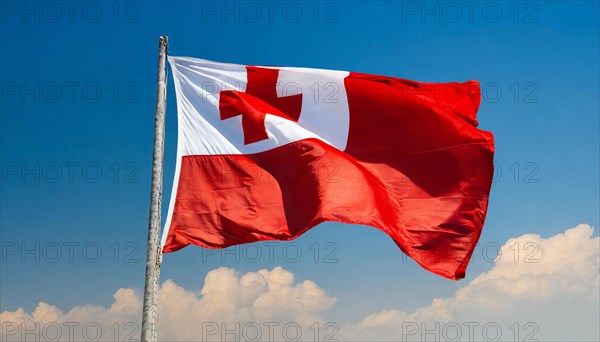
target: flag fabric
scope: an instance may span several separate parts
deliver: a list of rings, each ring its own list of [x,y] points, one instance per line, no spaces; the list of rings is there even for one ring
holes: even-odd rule
[[[220,63],[187,57],[169,57],[175,84],[178,112],[178,136],[177,161],[171,201],[162,240],[163,253],[174,252],[192,243],[210,249],[266,240],[292,240],[325,220],[376,227],[391,237],[401,250],[427,270],[451,279],[462,279],[484,223],[493,173],[493,134],[477,128],[476,115],[481,99],[478,81],[451,83],[429,83],[352,72],[286,67],[262,67]],[[352,228],[348,227],[346,234],[352,234]]]

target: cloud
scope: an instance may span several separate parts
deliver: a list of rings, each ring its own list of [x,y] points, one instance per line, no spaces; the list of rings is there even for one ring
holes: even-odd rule
[[[537,339],[547,341],[581,340],[599,341],[598,325],[600,306],[599,296],[600,288],[599,257],[600,241],[598,237],[593,237],[593,229],[588,225],[583,224],[546,239],[534,234],[528,234],[507,241],[501,248],[499,257],[491,270],[478,276],[466,286],[458,290],[453,297],[445,299],[435,298],[429,306],[418,309],[410,314],[397,310],[387,310],[368,316],[359,323],[344,326],[340,332],[341,337],[363,340],[421,340],[425,337],[440,340],[451,340],[460,335],[463,340],[497,340],[511,340]]]
[[[239,340],[241,335],[249,340],[293,339],[297,335],[306,335],[309,331],[315,334],[315,327],[322,328],[325,324],[319,312],[333,306],[336,299],[329,296],[313,281],[295,282],[294,275],[278,266],[269,271],[265,269],[240,275],[232,269],[223,267],[211,271],[207,274],[200,294],[189,291],[168,280],[164,282],[159,290],[159,325],[160,339],[171,341],[212,340]],[[13,312],[5,311],[0,314],[2,341],[42,340],[53,341],[139,340],[142,297],[131,289],[119,289],[114,295],[114,303],[108,308],[88,305],[74,308],[66,313],[42,301],[30,315],[21,308]]]
[[[220,340],[224,337],[233,340],[240,340],[239,335],[251,340],[258,336],[268,340],[269,334],[277,336],[286,334],[292,337],[307,331],[312,324],[323,325],[323,319],[318,313],[333,306],[336,299],[329,296],[313,281],[307,280],[299,283],[295,283],[293,274],[279,266],[270,271],[264,269],[257,272],[250,272],[240,276],[231,268],[219,268],[208,273],[200,295],[190,292],[170,281],[164,283],[159,293],[160,321],[158,329],[166,340],[198,340],[200,336],[207,340]],[[227,337],[225,331],[233,331]],[[277,322],[277,327],[270,323]]]
[[[325,318],[326,311],[337,301],[311,280],[296,281],[293,274],[280,267],[241,274],[230,268],[219,268],[207,273],[201,292],[188,291],[167,279],[159,289],[159,336],[161,340],[262,340],[323,340],[327,337],[342,340],[449,340],[519,341],[528,340],[599,340],[600,242],[589,225],[583,224],[549,238],[528,234],[507,241],[501,248],[499,257],[490,271],[481,274],[449,298],[437,298],[429,305],[410,312],[392,308],[368,315],[357,323],[342,323],[331,317]],[[86,305],[64,312],[42,301],[31,314],[21,309],[0,313],[2,340],[9,341],[26,339],[56,341],[79,340],[139,340],[141,308],[141,295],[130,289],[119,289],[114,295],[114,303],[109,307]]]

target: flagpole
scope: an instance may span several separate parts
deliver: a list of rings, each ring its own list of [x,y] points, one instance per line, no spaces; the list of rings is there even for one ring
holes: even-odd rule
[[[154,142],[152,168],[150,213],[149,218],[145,285],[143,303],[141,342],[156,342],[157,301],[157,293],[162,255],[160,248],[161,209],[164,150],[165,115],[166,109],[166,63],[168,40],[168,36],[160,36],[159,40],[158,63],[158,72],[154,129]]]

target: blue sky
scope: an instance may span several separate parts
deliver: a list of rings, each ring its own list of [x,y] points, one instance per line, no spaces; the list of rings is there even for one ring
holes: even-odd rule
[[[317,2],[286,2],[268,7],[265,3],[166,1],[132,2],[84,2],[70,9],[61,3],[3,1],[1,11],[0,47],[1,103],[0,132],[2,172],[0,200],[2,253],[0,285],[0,311],[33,310],[41,300],[65,310],[81,304],[109,306],[117,288],[143,289],[155,97],[158,35],[169,35],[169,54],[251,65],[283,65],[346,70],[387,75],[432,82],[479,80],[485,94],[478,114],[481,128],[495,133],[497,176],[492,188],[488,215],[480,246],[501,246],[510,238],[531,233],[549,238],[581,223],[599,227],[599,6],[597,2],[482,2],[469,13],[469,2]],[[481,255],[495,250],[478,248],[465,280],[456,283],[431,274],[403,257],[390,238],[376,229],[326,222],[293,242],[303,255],[295,262],[282,243],[275,245],[272,261],[263,255],[270,248],[259,243],[263,256],[253,263],[249,250],[238,250],[239,262],[232,255],[212,254],[196,246],[165,256],[161,277],[192,291],[199,291],[208,272],[223,265],[246,273],[281,265],[300,279],[310,279],[339,300],[329,313],[354,322],[391,306],[410,311],[427,304],[435,297],[447,297],[494,264]],[[177,123],[174,91],[171,74],[168,85],[163,221],[166,215],[175,163]]]

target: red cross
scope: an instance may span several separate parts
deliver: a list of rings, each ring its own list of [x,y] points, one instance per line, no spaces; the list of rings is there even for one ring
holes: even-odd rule
[[[220,91],[219,107],[221,120],[228,119],[242,114],[242,125],[245,145],[263,140],[268,139],[264,121],[267,113],[274,115],[296,122],[298,121],[300,115],[302,104],[302,94],[280,97],[277,96],[276,87],[278,78],[279,70],[249,66],[246,66],[248,83],[247,82],[246,92],[232,91],[233,90]]]

